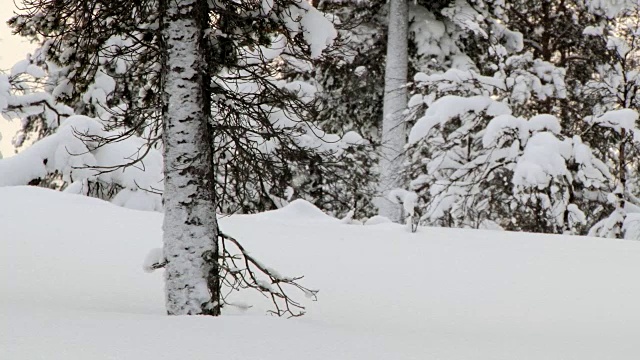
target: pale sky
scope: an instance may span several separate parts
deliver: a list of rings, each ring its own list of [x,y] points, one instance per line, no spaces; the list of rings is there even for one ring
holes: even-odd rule
[[[25,58],[26,54],[32,50],[33,46],[18,36],[11,35],[10,29],[7,27],[6,22],[14,13],[15,7],[12,0],[0,0],[0,69],[5,70],[10,69],[16,62]],[[5,158],[13,154],[13,148],[11,145],[11,139],[18,128],[17,121],[8,121],[0,116],[0,134],[2,134],[2,138],[0,141],[0,151]]]

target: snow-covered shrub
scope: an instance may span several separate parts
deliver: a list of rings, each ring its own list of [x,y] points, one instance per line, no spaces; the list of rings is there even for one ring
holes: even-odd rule
[[[258,2],[210,3],[208,11],[217,24],[206,32],[208,74],[211,78],[211,88],[206,92],[210,106],[211,144],[215,151],[219,212],[253,212],[276,208],[296,176],[317,154],[334,153],[336,144],[325,145],[325,133],[308,118],[316,90],[308,81],[288,81],[280,70],[284,63],[304,63],[320,57],[321,50],[332,43],[337,34],[328,18],[302,0],[277,0],[263,3]],[[40,44],[31,62],[43,66],[48,74],[46,90],[55,101],[68,105],[77,113],[99,119],[108,131],[119,131],[144,139],[152,151],[158,150],[162,134],[162,88],[161,83],[162,43],[158,29],[158,2],[133,3],[123,7],[107,2],[97,1],[93,13],[85,13],[84,1],[74,1],[61,5],[35,0],[29,0],[25,8],[37,8],[41,17],[25,11],[11,19],[10,24],[16,32]],[[21,136],[37,140],[56,132],[58,126],[33,117],[24,123]],[[75,17],[89,17],[91,21],[81,22],[67,21]],[[110,198],[113,192],[108,191],[100,196]]]
[[[104,139],[120,136],[120,133],[106,131],[99,120],[79,115],[73,115],[63,122],[57,132],[41,140],[14,156],[0,161],[0,186],[34,184],[51,174],[57,174],[64,184],[63,189],[68,192],[86,195],[100,191],[108,192],[105,197],[119,205],[136,209],[161,211],[161,198],[159,194],[162,190],[162,158],[159,152],[148,148],[144,140],[134,136],[116,143],[104,143]],[[140,154],[149,151],[142,160]]]
[[[483,194],[499,192],[490,189],[497,185],[493,183],[494,178],[492,174],[496,169],[491,163],[492,155],[483,145],[482,134],[492,117],[510,113],[509,108],[502,103],[483,96],[466,97],[454,96],[445,96],[431,103],[424,115],[417,120],[409,136],[409,144],[413,147],[411,152],[412,176],[411,188],[420,195],[422,223],[446,226],[463,227],[467,226],[476,227],[483,221],[490,218],[487,212],[489,206]]]
[[[580,137],[562,138],[558,119],[548,115],[538,115],[523,123],[527,129],[523,131],[529,136],[521,140],[524,148],[518,155],[514,168],[513,179],[515,200],[510,206],[516,215],[511,219],[515,229],[538,232],[583,234],[589,224],[600,215],[590,212],[594,201],[597,207],[601,194],[606,194],[611,177],[605,164],[595,157],[591,149],[581,141]]]

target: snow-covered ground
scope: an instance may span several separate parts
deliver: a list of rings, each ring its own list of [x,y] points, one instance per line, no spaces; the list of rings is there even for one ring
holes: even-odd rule
[[[224,231],[240,239],[255,256],[284,274],[305,275],[304,285],[320,289],[318,302],[306,300],[308,315],[287,321],[263,314],[269,304],[257,295],[243,294],[237,299],[257,305],[245,313],[234,310],[219,318],[195,317],[169,317],[164,315],[161,271],[147,275],[141,268],[148,249],[161,246],[161,214],[123,209],[98,200],[36,188],[0,187],[0,360],[69,360],[258,359],[262,360],[319,359],[470,359],[474,360],[579,359],[639,359],[640,348],[640,242],[471,230],[422,228],[414,235],[399,225],[383,224],[368,226],[342,224],[302,201],[277,211],[251,216],[234,216],[220,220]]]

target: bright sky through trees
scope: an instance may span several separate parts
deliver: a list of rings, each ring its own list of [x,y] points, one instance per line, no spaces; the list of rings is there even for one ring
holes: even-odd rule
[[[5,0],[0,9],[0,18],[4,20],[0,22],[0,70],[10,69],[13,64],[22,59],[32,48],[28,41],[18,36],[12,35],[10,30],[5,21],[13,15],[15,6],[10,0]],[[10,122],[0,117],[0,133],[3,137],[0,141],[0,152],[5,157],[9,156],[14,153],[11,144],[11,138],[18,129],[18,124],[15,122]],[[11,4],[10,7],[5,5]]]

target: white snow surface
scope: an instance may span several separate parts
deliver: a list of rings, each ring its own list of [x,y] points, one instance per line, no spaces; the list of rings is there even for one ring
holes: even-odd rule
[[[232,300],[256,305],[244,313],[229,308],[221,318],[164,316],[163,269],[147,275],[141,268],[147,253],[161,244],[162,214],[125,209],[100,200],[33,187],[0,187],[0,359],[22,360],[41,359],[53,360],[230,359],[292,360],[305,359],[433,359],[466,360],[637,359],[640,349],[637,337],[640,332],[640,243],[634,241],[479,230],[420,228],[417,233],[409,233],[404,226],[389,223],[372,226],[343,225],[300,201],[275,212],[221,218],[222,230],[236,237],[262,262],[288,276],[304,274],[303,284],[320,290],[317,303],[296,295],[309,308],[306,317],[287,320],[264,315],[268,303],[257,295],[242,294]]]

